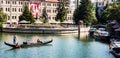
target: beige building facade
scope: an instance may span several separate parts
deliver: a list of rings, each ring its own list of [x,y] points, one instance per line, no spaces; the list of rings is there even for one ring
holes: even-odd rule
[[[35,3],[35,5],[40,4],[38,8],[37,8],[39,11],[38,11],[37,10],[33,12],[40,12],[38,13],[39,15],[38,16],[39,18],[42,14],[43,8],[46,7],[46,9],[48,16],[48,23],[56,23],[55,19],[57,12],[56,8],[58,7],[58,1],[56,0],[0,0],[0,8],[1,8],[3,12],[7,14],[7,20],[8,18],[7,22],[13,23],[14,22],[18,23],[19,19],[19,17],[22,13],[24,11],[24,7],[26,4],[29,5],[30,11],[31,9],[32,8],[35,8],[36,10],[36,6],[34,7],[33,5],[33,7],[31,5],[31,3]],[[71,10],[69,10],[66,21],[62,23],[73,23],[72,17],[73,13],[73,11]]]

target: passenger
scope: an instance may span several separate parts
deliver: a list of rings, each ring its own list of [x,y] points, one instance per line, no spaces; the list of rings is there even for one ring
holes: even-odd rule
[[[38,39],[37,38],[37,43],[44,43]]]
[[[17,42],[15,46],[18,48],[20,48],[20,46]]]
[[[24,44],[28,44],[27,41],[25,42],[22,43]]]

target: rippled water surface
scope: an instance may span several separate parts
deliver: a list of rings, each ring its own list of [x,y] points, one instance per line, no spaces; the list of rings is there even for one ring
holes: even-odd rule
[[[12,42],[13,38],[13,34],[11,33],[0,33],[0,58],[114,58],[110,52],[109,54],[109,48],[107,44],[95,41],[91,39],[79,39],[75,36],[70,34],[68,35],[63,35],[47,34],[42,35],[44,34],[16,34],[17,38],[17,43],[18,41],[20,45],[23,41],[33,42],[37,42],[36,41],[38,38],[43,41],[44,41],[48,40],[53,39],[53,42],[49,44],[44,46],[34,47],[25,48],[17,49],[11,49],[11,47],[5,45],[4,42],[5,41],[9,43],[14,43]]]

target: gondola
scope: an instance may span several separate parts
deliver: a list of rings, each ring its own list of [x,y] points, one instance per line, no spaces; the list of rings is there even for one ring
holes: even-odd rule
[[[45,45],[52,42],[54,40],[50,40],[50,41],[43,42],[41,41],[37,41],[37,43],[32,43],[22,42],[24,43],[19,45],[18,43],[16,44],[12,44],[5,42],[4,43],[4,44],[13,48],[22,48],[31,47],[35,47]]]

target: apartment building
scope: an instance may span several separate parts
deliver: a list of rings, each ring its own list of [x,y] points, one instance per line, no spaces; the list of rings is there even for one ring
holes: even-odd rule
[[[1,8],[3,12],[7,14],[7,17],[8,21],[6,22],[12,22],[10,23],[17,22],[18,24],[19,18],[19,17],[22,13],[24,11],[24,7],[26,4],[29,5],[29,8],[32,13],[33,17],[35,18],[37,18],[35,17],[40,18],[41,14],[42,16],[42,12],[45,6],[46,8],[46,9],[48,16],[48,23],[56,23],[55,19],[57,12],[56,8],[58,7],[58,2],[60,1],[56,0],[0,0],[0,8]],[[70,9],[67,17],[67,20],[64,22],[62,23],[73,23],[72,16],[73,11],[72,13]]]
[[[102,13],[104,9],[105,6],[106,8],[106,5],[109,5],[114,3],[116,1],[114,0],[93,0],[93,3],[94,5],[97,9],[98,18],[101,18]]]

